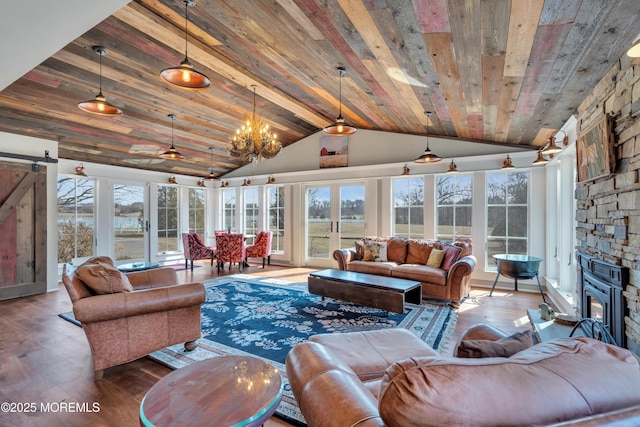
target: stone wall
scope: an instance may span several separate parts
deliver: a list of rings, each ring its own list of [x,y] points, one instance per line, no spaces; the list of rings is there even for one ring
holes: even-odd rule
[[[578,250],[608,262],[628,267],[630,271],[630,284],[624,293],[629,312],[625,319],[628,347],[640,356],[640,185],[638,177],[640,165],[640,62],[624,56],[596,86],[577,110],[577,135],[581,134],[607,115],[611,119],[616,164],[615,171],[612,175],[576,184],[576,210]]]

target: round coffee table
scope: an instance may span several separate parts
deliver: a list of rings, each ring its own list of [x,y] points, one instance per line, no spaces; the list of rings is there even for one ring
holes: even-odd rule
[[[222,356],[197,362],[169,373],[150,389],[141,402],[139,415],[141,426],[212,425],[221,426],[260,426],[275,412],[282,397],[283,387],[279,370],[267,362],[251,356]]]

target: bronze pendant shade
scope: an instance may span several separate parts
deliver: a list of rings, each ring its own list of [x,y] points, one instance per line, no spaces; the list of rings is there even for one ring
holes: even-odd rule
[[[88,113],[111,117],[119,116],[123,114],[121,110],[105,101],[107,100],[102,93],[102,57],[107,55],[107,50],[101,46],[93,46],[92,50],[100,56],[100,69],[99,73],[100,79],[100,87],[98,95],[92,100],[84,101],[77,104],[78,108]]]
[[[354,134],[357,132],[357,128],[351,125],[346,122],[342,115],[341,89],[342,83],[342,76],[347,73],[345,67],[337,67],[340,76],[339,95],[339,114],[334,123],[324,128],[323,127],[323,132],[328,135],[333,136],[349,136]]]
[[[179,66],[164,69],[160,74],[162,80],[171,85],[182,89],[193,90],[202,90],[210,87],[211,83],[207,76],[195,70],[193,66],[190,62],[187,55],[188,39],[187,25],[188,23],[188,7],[195,5],[195,0],[181,0],[185,5],[185,57]]]
[[[424,164],[430,163],[434,163],[438,162],[442,160],[442,158],[432,153],[429,147],[429,139],[428,130],[427,131],[426,136],[427,142],[427,146],[423,154],[414,160],[415,163]],[[429,111],[424,112],[429,118],[433,113]],[[428,124],[426,128],[428,129]]]
[[[175,149],[173,141],[174,137],[174,122],[176,117],[174,114],[170,114],[167,116],[171,119],[172,123],[171,146],[169,150],[161,154],[160,157],[164,159],[173,160],[184,160],[186,157],[180,153]]]

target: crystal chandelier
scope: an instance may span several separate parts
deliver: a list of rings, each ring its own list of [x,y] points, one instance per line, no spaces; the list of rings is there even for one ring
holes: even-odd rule
[[[282,148],[281,142],[277,141],[277,135],[269,130],[269,125],[256,115],[256,89],[253,85],[253,111],[252,115],[241,128],[237,130],[231,141],[228,143],[227,148],[232,156],[242,158],[245,162],[257,161],[263,158],[268,159],[275,157]]]

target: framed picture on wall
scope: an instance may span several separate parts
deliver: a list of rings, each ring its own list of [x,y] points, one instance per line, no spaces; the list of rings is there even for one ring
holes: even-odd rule
[[[319,138],[319,167],[321,168],[348,167],[348,137],[344,136],[324,136]]]
[[[609,175],[615,172],[615,164],[614,141],[610,119],[606,115],[604,118],[585,130],[578,138],[576,142],[577,160],[578,182],[589,181],[604,176]]]

